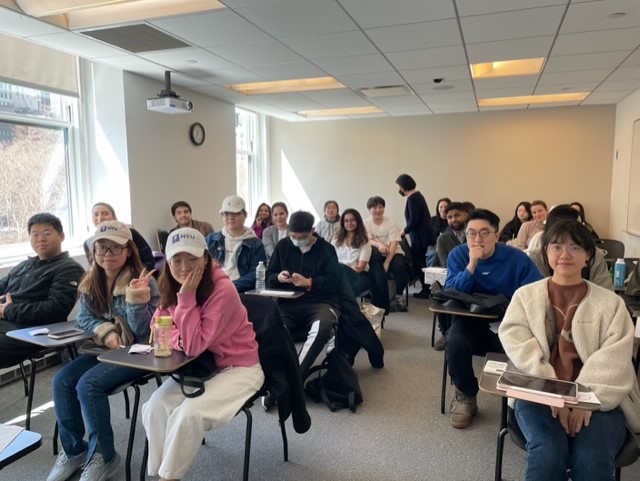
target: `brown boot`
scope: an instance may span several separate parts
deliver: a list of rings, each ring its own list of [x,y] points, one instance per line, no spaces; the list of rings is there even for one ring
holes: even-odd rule
[[[434,350],[438,351],[442,351],[445,349],[446,343],[446,336],[441,336],[434,344]]]
[[[476,397],[474,396],[467,396],[456,389],[456,394],[451,404],[450,413],[450,422],[453,427],[459,429],[466,428],[471,423],[471,419],[478,412]]]

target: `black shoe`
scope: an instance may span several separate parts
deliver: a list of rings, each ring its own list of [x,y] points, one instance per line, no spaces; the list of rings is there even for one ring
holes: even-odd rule
[[[414,298],[423,299],[428,299],[430,296],[430,290],[426,289],[424,289],[417,293],[415,293],[413,294]]]
[[[267,412],[271,411],[275,406],[276,405],[276,401],[274,397],[269,393],[267,393],[262,399],[262,403],[263,409]]]

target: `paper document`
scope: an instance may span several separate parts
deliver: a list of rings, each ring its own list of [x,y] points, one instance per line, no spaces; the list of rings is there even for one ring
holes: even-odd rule
[[[293,291],[269,290],[265,289],[260,291],[260,295],[268,296],[281,297],[285,297],[294,296],[297,292]]]
[[[129,354],[149,354],[153,349],[154,348],[150,345],[144,344],[135,344],[131,346],[129,350]]]
[[[601,404],[601,403],[593,392],[578,392],[578,401],[581,402],[595,404]]]
[[[19,426],[9,425],[4,425],[0,424],[0,453],[25,429]]]
[[[48,328],[44,327],[44,328],[35,329],[27,333],[31,336],[46,335],[50,332]]]

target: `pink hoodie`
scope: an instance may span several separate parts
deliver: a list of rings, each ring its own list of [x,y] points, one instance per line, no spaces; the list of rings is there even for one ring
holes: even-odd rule
[[[197,306],[195,293],[177,295],[177,305],[166,310],[157,309],[153,317],[168,315],[173,318],[172,348],[183,351],[190,356],[197,356],[207,348],[213,353],[219,371],[231,366],[252,366],[259,363],[258,346],[253,328],[248,319],[247,312],[241,302],[235,287],[227,275],[214,262],[212,273],[214,288],[210,297],[201,307]],[[182,348],[178,345],[182,338]]]

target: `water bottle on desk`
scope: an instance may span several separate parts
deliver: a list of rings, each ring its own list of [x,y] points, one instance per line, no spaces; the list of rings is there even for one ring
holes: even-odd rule
[[[255,291],[263,291],[265,288],[266,269],[263,261],[259,261],[259,263],[256,269],[256,276]]]
[[[155,322],[153,334],[153,349],[155,357],[170,357],[172,352],[171,337],[173,321],[171,316],[158,316]]]
[[[625,274],[625,267],[626,269],[625,263],[623,258],[618,258],[614,266],[614,278],[613,280],[615,288],[624,288]]]

